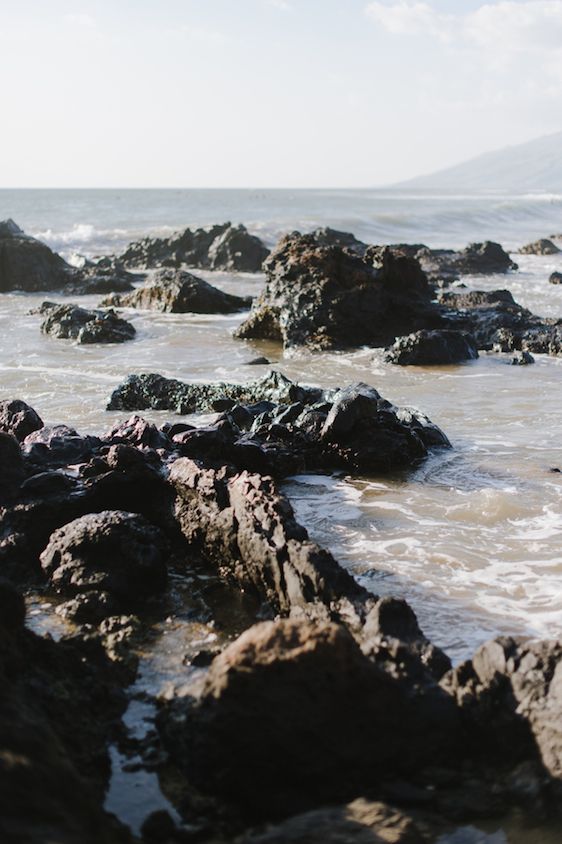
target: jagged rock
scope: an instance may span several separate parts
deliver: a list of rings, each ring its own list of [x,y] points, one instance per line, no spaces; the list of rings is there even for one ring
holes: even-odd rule
[[[519,250],[521,254],[540,255],[549,255],[558,254],[561,250],[549,239],[543,238],[526,245]]]
[[[446,285],[466,274],[487,274],[504,273],[517,270],[518,266],[503,249],[499,244],[488,241],[470,244],[462,251],[430,249],[424,246],[416,252],[414,256],[420,263],[423,269],[434,282]]]
[[[26,461],[43,470],[63,467],[73,463],[79,463],[90,459],[94,450],[100,446],[99,438],[88,435],[84,437],[80,435],[73,429],[65,425],[56,425],[54,426],[45,426],[29,434],[22,443],[22,451]]]
[[[463,713],[471,754],[499,767],[514,766],[523,761],[537,759],[552,778],[562,779],[562,642],[538,642],[503,637],[487,643],[478,649],[471,661],[464,663],[443,678],[442,684],[456,699]]]
[[[361,256],[339,246],[321,246],[313,235],[305,235],[295,232],[282,239],[264,264],[267,280],[265,289],[254,303],[249,317],[236,332],[236,337],[245,338],[281,340],[285,347],[305,345],[315,349],[355,347],[361,345],[389,345],[396,336],[433,325],[439,315],[432,303],[432,289],[417,261],[386,248],[371,247]]]
[[[40,558],[43,570],[58,593],[69,595],[97,591],[107,593],[126,607],[152,597],[164,588],[166,581],[166,562],[168,551],[165,540],[161,532],[139,515],[118,511],[104,511],[100,513],[86,515],[65,525],[54,532]]]
[[[0,401],[0,431],[7,433],[13,434],[20,443],[31,433],[42,428],[44,423],[34,409],[21,400],[15,399]]]
[[[125,410],[130,411],[151,409],[158,410],[170,410],[182,414],[225,409],[225,402],[229,408],[237,404],[253,404],[265,400],[286,403],[320,398],[322,390],[296,385],[279,372],[272,371],[262,379],[244,384],[212,383],[208,384],[186,383],[154,374],[130,375],[123,384],[114,391],[107,406],[107,410]]]
[[[112,395],[108,409],[152,408],[157,409],[171,408],[182,413],[216,409],[225,411],[217,422],[205,428],[189,428],[172,436],[184,456],[202,457],[255,471],[284,475],[303,469],[330,469],[342,467],[363,472],[388,471],[398,467],[411,465],[426,456],[430,446],[449,446],[446,436],[421,413],[395,407],[367,385],[357,384],[338,390],[325,390],[297,385],[278,373],[272,372],[262,380],[243,385],[215,384],[185,384],[153,375],[130,376]]]
[[[271,826],[264,832],[248,835],[241,840],[240,844],[351,844],[423,844],[427,839],[420,834],[413,819],[402,812],[383,803],[359,798],[344,806],[322,808],[297,815],[277,825]]]
[[[550,275],[549,280],[550,284],[562,284],[562,273],[560,272],[554,272]]]
[[[211,285],[207,282],[187,272],[179,270],[161,270],[154,275],[149,284],[139,288],[129,295],[114,295],[103,301],[101,305],[145,309],[174,313],[230,313],[249,308],[251,304],[251,297],[240,297],[229,294]]]
[[[103,343],[119,343],[134,339],[136,331],[133,325],[120,317],[113,311],[87,310],[71,304],[57,305],[53,303],[43,303],[39,312],[47,314],[41,326],[41,331],[58,339],[74,339],[80,344]]]
[[[403,366],[410,365],[424,366],[431,365],[451,364],[478,358],[478,352],[476,342],[470,334],[462,331],[444,330],[423,330],[404,337],[399,338],[389,350],[385,361]]]
[[[273,817],[352,797],[385,779],[401,776],[425,764],[437,764],[444,753],[450,754],[456,742],[456,713],[453,701],[434,684],[411,696],[407,686],[366,657],[345,627],[329,622],[311,622],[284,619],[273,622],[264,622],[249,629],[212,662],[199,697],[177,699],[160,713],[159,724],[166,745],[174,760],[201,789],[225,796],[251,817]]]
[[[114,444],[122,443],[126,445],[137,447],[125,449],[119,446],[113,448],[106,457],[111,466],[111,460],[115,460],[118,453],[124,460],[124,455],[128,455],[129,460],[143,461],[137,449],[141,447],[155,449],[171,447],[171,441],[165,433],[158,430],[154,424],[150,423],[138,416],[132,415],[127,421],[120,423],[105,434],[103,438]]]
[[[189,229],[166,238],[145,238],[128,246],[117,260],[126,266],[141,268],[170,267],[187,266],[210,269],[219,269],[252,272],[259,272],[263,263],[269,252],[260,239],[249,233],[243,225],[233,226],[229,223],[202,228],[193,231]]]
[[[328,605],[341,599],[365,601],[367,594],[338,564],[331,555],[309,540],[306,530],[297,523],[289,502],[277,491],[273,479],[245,472],[237,474],[224,468],[217,470],[207,468],[188,458],[182,458],[173,462],[170,472],[170,482],[176,491],[175,514],[184,536],[196,546],[242,589],[253,593],[276,611],[288,612],[291,607],[319,599]]]
[[[75,282],[65,287],[65,292],[74,295],[82,295],[124,293],[134,290],[134,282],[140,277],[128,272],[123,268],[118,266],[101,266],[88,260],[78,274]]]
[[[323,246],[337,246],[348,249],[360,255],[364,255],[369,246],[356,238],[352,233],[344,232],[327,227],[322,227],[315,230],[311,233],[318,245]]]
[[[24,464],[19,444],[12,434],[0,432],[0,506],[14,495],[20,487],[25,477],[25,473]]]

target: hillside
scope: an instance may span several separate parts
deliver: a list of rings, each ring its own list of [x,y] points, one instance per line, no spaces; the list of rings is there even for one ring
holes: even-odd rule
[[[487,153],[449,168],[402,182],[394,187],[434,190],[492,191],[523,192],[531,191],[553,193],[562,192],[562,131],[552,135],[542,137],[523,144],[507,147]]]

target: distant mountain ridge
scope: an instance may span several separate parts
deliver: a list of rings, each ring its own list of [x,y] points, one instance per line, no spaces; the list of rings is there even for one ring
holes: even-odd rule
[[[562,131],[521,144],[504,148],[480,155],[467,161],[427,175],[416,177],[393,186],[399,188],[480,191],[533,192],[562,193]]]

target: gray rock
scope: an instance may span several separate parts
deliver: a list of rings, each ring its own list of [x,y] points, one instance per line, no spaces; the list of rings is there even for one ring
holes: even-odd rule
[[[41,327],[42,332],[58,339],[74,339],[80,344],[105,343],[119,343],[131,340],[135,337],[136,330],[131,323],[121,318],[111,309],[106,311],[96,310],[87,310],[71,304],[55,305],[51,303],[42,303],[42,312],[46,315]]]
[[[540,255],[551,255],[558,254],[561,250],[549,239],[543,238],[526,245],[519,250],[521,254]]]
[[[34,409],[21,400],[14,399],[8,400],[0,401],[0,431],[13,434],[20,443],[31,433],[42,428],[44,423]]]

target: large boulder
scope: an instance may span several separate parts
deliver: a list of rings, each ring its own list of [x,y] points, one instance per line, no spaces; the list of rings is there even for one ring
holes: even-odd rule
[[[249,629],[213,661],[197,698],[178,699],[162,712],[158,721],[167,747],[174,760],[200,788],[224,796],[249,816],[273,817],[355,796],[383,781],[403,776],[426,764],[438,765],[444,754],[451,754],[455,742],[456,718],[454,702],[436,686],[428,686],[414,696],[400,680],[366,657],[344,626],[330,622],[311,622],[287,619],[261,623]]]
[[[43,303],[40,312],[46,316],[41,325],[41,331],[58,339],[74,339],[80,344],[105,343],[119,343],[134,339],[137,330],[131,323],[118,316],[112,309],[106,311],[96,310],[89,310],[70,304],[57,305],[52,303]]]
[[[423,366],[452,364],[478,358],[478,351],[475,339],[467,332],[441,329],[431,331],[423,330],[398,339],[393,346],[389,349],[385,359],[391,363],[404,366],[413,365]]]
[[[321,245],[313,235],[304,235],[296,232],[282,239],[265,263],[267,279],[265,290],[255,302],[249,317],[236,332],[236,336],[244,338],[281,340],[285,347],[305,345],[320,350],[368,345],[389,345],[396,336],[433,325],[439,316],[432,304],[432,288],[416,260],[386,248],[370,247],[362,257],[346,247]]]
[[[463,711],[471,754],[498,766],[513,766],[529,760],[537,760],[551,777],[557,780],[562,780],[562,642],[550,641],[541,642],[505,637],[487,643],[478,649],[471,661],[464,663],[443,678],[442,685],[454,696]]]
[[[166,585],[168,551],[166,542],[159,529],[148,523],[142,516],[121,511],[103,511],[81,517],[58,529],[51,536],[47,546],[41,555],[41,565],[55,591],[68,596],[92,592],[106,593],[126,608],[157,595]]]
[[[103,301],[102,305],[129,307],[173,313],[230,313],[249,308],[251,304],[251,297],[240,297],[225,292],[186,271],[167,269],[156,272],[148,284],[127,295],[114,295]]]
[[[233,226],[230,222],[226,224],[192,230],[188,228],[167,238],[157,238],[147,237],[137,242],[131,243],[119,257],[119,261],[125,266],[139,268],[172,267],[178,268],[184,265],[198,268],[258,272],[269,251],[258,237],[251,235],[243,225]]]
[[[14,399],[8,400],[0,401],[0,431],[13,434],[20,443],[31,433],[42,428],[44,423],[34,409],[21,400]]]
[[[0,292],[19,290],[30,292],[58,289],[62,288],[70,279],[71,267],[45,244],[27,235],[11,219],[0,223]]]
[[[549,239],[543,238],[524,246],[519,250],[521,254],[540,255],[551,255],[558,254],[561,250]]]
[[[499,243],[488,241],[484,242],[469,244],[464,250],[458,251],[443,249],[431,249],[423,246],[414,253],[414,257],[419,261],[423,269],[433,281],[441,286],[449,284],[463,275],[469,274],[483,275],[509,272],[518,269],[517,265]]]

